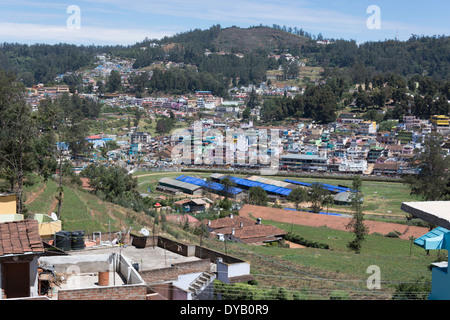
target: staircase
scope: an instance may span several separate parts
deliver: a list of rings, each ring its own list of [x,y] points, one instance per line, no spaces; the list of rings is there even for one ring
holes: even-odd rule
[[[197,298],[200,296],[200,295],[216,277],[215,273],[209,271],[205,271],[192,282],[189,287],[189,290],[191,293],[192,300],[201,300]]]

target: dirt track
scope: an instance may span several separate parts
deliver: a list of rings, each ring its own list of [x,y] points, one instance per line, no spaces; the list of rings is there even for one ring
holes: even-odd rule
[[[240,216],[255,218],[260,218],[266,220],[271,220],[279,222],[290,223],[301,225],[316,227],[325,226],[329,228],[345,231],[349,231],[346,227],[350,220],[350,218],[302,212],[266,207],[257,206],[245,204],[239,212]],[[408,239],[412,236],[418,238],[430,231],[426,228],[422,227],[410,226],[399,224],[365,220],[365,224],[369,230],[369,234],[376,233],[385,235],[393,231],[401,232],[400,239]]]

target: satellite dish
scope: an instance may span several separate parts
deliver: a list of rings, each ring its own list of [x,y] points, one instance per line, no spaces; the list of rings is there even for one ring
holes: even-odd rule
[[[52,217],[53,221],[57,221],[58,219],[58,218],[55,212],[52,212],[51,215],[51,219]]]
[[[140,231],[140,233],[144,235],[145,236],[149,236],[150,233],[149,232],[146,228],[142,228]]]

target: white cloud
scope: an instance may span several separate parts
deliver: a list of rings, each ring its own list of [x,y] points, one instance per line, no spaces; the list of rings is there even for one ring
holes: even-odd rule
[[[18,23],[0,23],[0,38],[5,42],[34,43],[63,43],[78,44],[115,45],[113,44],[126,45],[133,44],[143,40],[147,37],[151,39],[156,38],[158,39],[165,36],[173,34],[172,32],[156,31],[147,31],[135,29],[122,29],[102,28],[86,26],[81,25],[81,29],[70,29],[64,26]]]

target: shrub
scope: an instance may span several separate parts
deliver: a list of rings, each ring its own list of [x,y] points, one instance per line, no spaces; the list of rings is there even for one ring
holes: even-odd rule
[[[402,234],[398,231],[392,231],[390,232],[384,236],[392,238],[397,238]]]
[[[428,295],[431,290],[431,285],[423,276],[416,279],[416,281],[407,283],[401,283],[397,285],[396,290],[392,297],[393,300],[428,300]]]
[[[332,292],[330,296],[330,300],[348,300],[349,298],[349,294],[347,292],[339,290],[336,290]]]
[[[305,239],[302,237],[296,234],[289,232],[286,236],[286,240],[293,242],[297,244],[303,245],[307,247],[310,247],[322,249],[329,249],[329,245],[328,244],[316,242]]]

